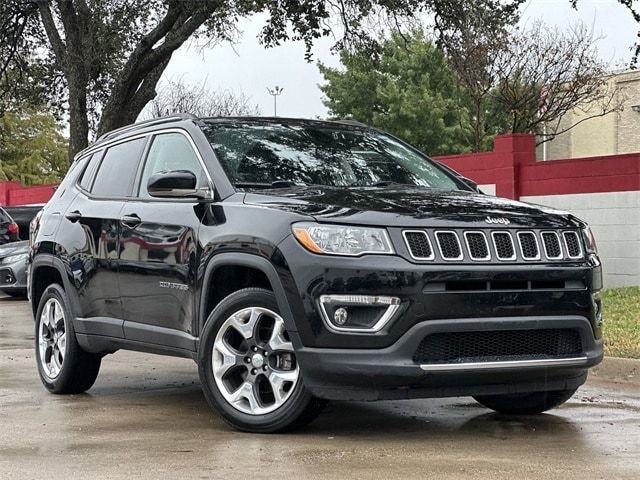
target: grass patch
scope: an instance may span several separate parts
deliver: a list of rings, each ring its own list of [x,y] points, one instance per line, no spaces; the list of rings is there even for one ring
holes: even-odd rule
[[[629,287],[623,288],[602,290],[603,303],[605,355],[617,357],[640,358],[640,287]]]

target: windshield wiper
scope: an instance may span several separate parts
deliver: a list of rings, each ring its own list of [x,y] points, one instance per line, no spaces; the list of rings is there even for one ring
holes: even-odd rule
[[[261,189],[278,188],[282,188],[298,186],[305,186],[306,184],[299,182],[295,182],[287,180],[277,180],[270,183],[252,182],[238,182],[234,183],[234,186],[240,188],[250,188]]]
[[[349,187],[374,187],[397,186],[416,186],[415,184],[405,183],[398,182],[389,180],[383,180],[385,181],[380,181],[370,184],[362,184],[354,183],[349,185]]]

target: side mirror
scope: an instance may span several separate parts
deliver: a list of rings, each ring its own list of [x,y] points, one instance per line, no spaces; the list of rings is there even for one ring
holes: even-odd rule
[[[151,197],[160,198],[197,198],[199,199],[207,197],[207,192],[197,188],[197,177],[193,172],[186,170],[173,170],[175,171],[160,172],[151,176],[148,181],[147,186],[147,191]]]
[[[479,188],[478,184],[472,180],[468,178],[463,176],[459,176],[458,178],[467,185],[475,191],[479,193],[483,193]]]

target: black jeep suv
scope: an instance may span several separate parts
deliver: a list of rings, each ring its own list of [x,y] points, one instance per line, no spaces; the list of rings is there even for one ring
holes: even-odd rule
[[[601,361],[601,268],[591,233],[585,223],[567,213],[484,195],[470,187],[470,183],[396,138],[361,124],[275,118],[199,118],[181,115],[141,123],[106,134],[78,156],[54,196],[32,223],[29,286],[36,326],[37,365],[43,384],[53,393],[78,393],[92,387],[104,355],[123,349],[190,357],[197,362],[205,398],[232,425],[245,431],[270,432],[295,427],[313,419],[327,400],[372,400],[473,395],[481,404],[503,413],[536,414],[564,403],[586,379],[587,369]]]

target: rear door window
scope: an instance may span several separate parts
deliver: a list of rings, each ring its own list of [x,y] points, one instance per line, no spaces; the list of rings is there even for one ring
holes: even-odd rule
[[[102,156],[103,151],[101,150],[94,153],[89,160],[87,165],[78,182],[79,186],[85,190],[90,191],[92,181],[100,160]]]
[[[112,147],[108,148],[100,165],[91,191],[94,195],[108,197],[125,197],[131,194],[138,166],[147,138],[143,137],[121,143]]]

